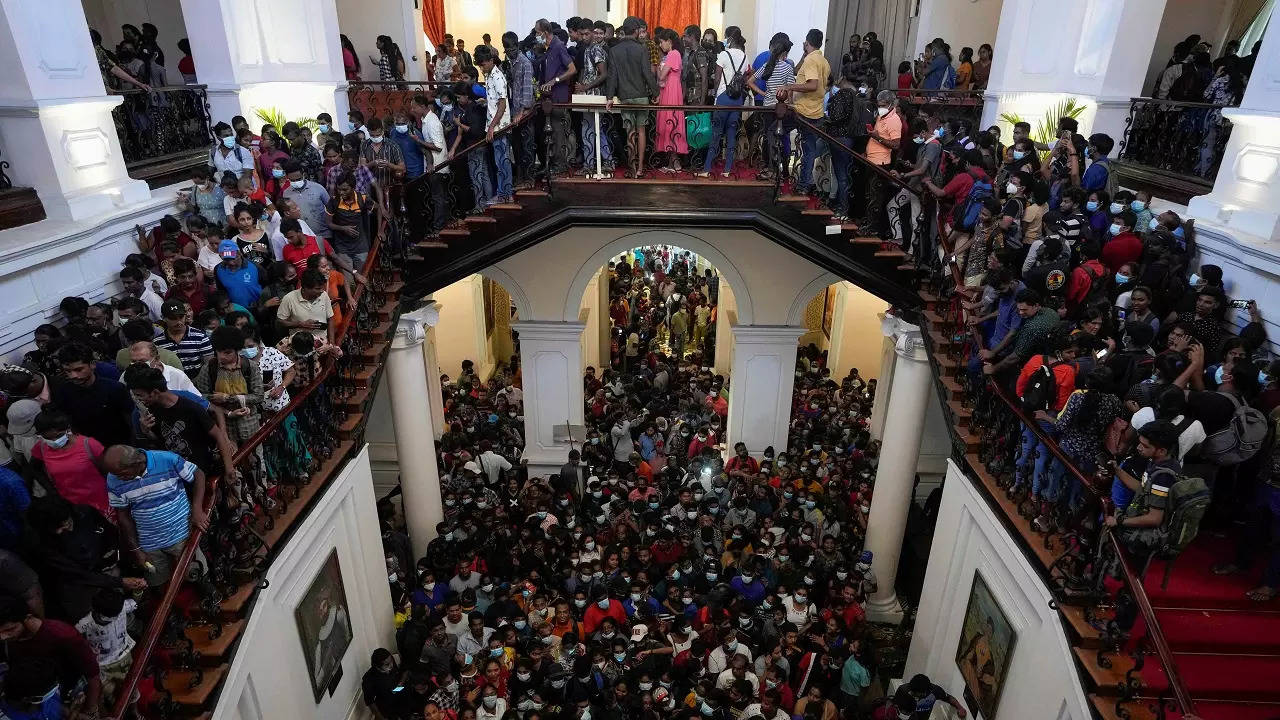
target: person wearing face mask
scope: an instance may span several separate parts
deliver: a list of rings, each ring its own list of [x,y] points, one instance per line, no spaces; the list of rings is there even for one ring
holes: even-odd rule
[[[938,120],[933,117],[915,117],[908,128],[913,142],[917,147],[916,160],[911,170],[904,173],[893,171],[894,175],[905,182],[914,192],[904,189],[895,194],[888,207],[889,227],[893,241],[906,249],[903,219],[903,210],[908,209],[907,217],[914,231],[922,231],[917,222],[921,215],[921,205],[918,193],[922,188],[922,182],[926,179],[935,184],[941,180],[938,175],[942,154],[942,144],[936,133]]]
[[[1137,262],[1143,253],[1143,244],[1141,238],[1133,231],[1136,224],[1136,216],[1132,210],[1125,209],[1113,214],[1108,230],[1109,238],[1102,247],[1100,260],[1111,272],[1117,272],[1122,265]]]
[[[31,449],[30,458],[35,472],[43,471],[61,497],[75,504],[93,507],[109,519],[115,516],[107,501],[106,478],[99,468],[105,448],[97,440],[75,432],[67,415],[52,405],[48,405],[34,417],[33,426],[38,440]]]

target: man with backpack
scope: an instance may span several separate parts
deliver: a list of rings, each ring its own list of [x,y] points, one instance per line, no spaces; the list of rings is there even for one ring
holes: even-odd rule
[[[1080,350],[1078,340],[1069,334],[1069,329],[1060,326],[1050,341],[1053,346],[1053,355],[1034,355],[1021,369],[1015,387],[1024,413],[1038,424],[1043,431],[1052,437],[1056,432],[1055,419],[1066,404],[1075,387],[1076,369],[1073,363]],[[1060,489],[1051,490],[1043,485],[1050,458],[1048,449],[1028,424],[1023,429],[1019,462],[1015,470],[1015,489],[1021,491],[1028,486],[1027,472],[1033,470],[1029,481],[1031,494],[1034,500],[1060,496]]]
[[[1100,261],[1100,246],[1095,242],[1090,241],[1078,246],[1077,250],[1082,262],[1072,270],[1068,281],[1066,295],[1066,305],[1071,317],[1081,317],[1088,308],[1097,308],[1106,315],[1110,315],[1112,305],[1110,297],[1108,280],[1111,274]]]
[[[1134,499],[1121,514],[1111,514],[1104,519],[1106,526],[1114,528],[1125,547],[1141,562],[1149,555],[1165,547],[1180,551],[1197,535],[1200,522],[1209,504],[1209,491],[1203,479],[1183,476],[1181,464],[1177,461],[1178,431],[1168,420],[1155,420],[1138,429],[1137,453],[1148,461],[1147,468],[1140,479],[1112,463],[1112,471],[1126,486],[1135,492]]]
[[[1268,431],[1268,422],[1261,411],[1248,405],[1246,399],[1256,394],[1258,380],[1256,368],[1246,359],[1228,360],[1222,364],[1221,380],[1216,391],[1203,391],[1204,346],[1194,342],[1188,349],[1187,354],[1190,361],[1186,369],[1173,383],[1180,388],[1195,387],[1187,392],[1187,413],[1200,421],[1207,436],[1198,453],[1199,458],[1210,466],[1210,474],[1217,468],[1237,465],[1253,457],[1262,447]]]

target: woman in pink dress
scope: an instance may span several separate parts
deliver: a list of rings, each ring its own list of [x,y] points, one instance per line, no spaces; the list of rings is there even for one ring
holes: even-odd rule
[[[353,44],[345,34],[340,34],[340,40],[345,74],[348,81],[351,82],[360,80],[361,68],[358,57],[355,52]]]
[[[682,105],[684,94],[681,82],[682,58],[678,49],[679,39],[674,30],[664,29],[658,36],[659,48],[665,56],[658,70],[658,84],[660,88],[658,105]],[[688,152],[684,112],[680,110],[662,110],[657,112],[655,151],[668,152],[668,165],[661,171],[674,174],[680,171],[680,155]]]

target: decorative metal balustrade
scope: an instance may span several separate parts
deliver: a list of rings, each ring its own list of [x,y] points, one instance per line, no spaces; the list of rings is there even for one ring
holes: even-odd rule
[[[1222,113],[1226,106],[1203,103],[1180,102],[1138,97],[1132,98],[1123,137],[1120,142],[1118,157],[1123,164],[1134,165],[1135,169],[1172,175],[1175,179],[1207,189],[1211,188],[1223,159],[1233,125]]]
[[[924,112],[946,119],[960,119],[968,122],[971,131],[980,130],[977,126],[981,121],[985,103],[984,90],[940,90],[906,89],[896,91],[901,105],[908,107],[914,112]]]
[[[392,118],[397,111],[408,111],[410,102],[415,95],[422,95],[433,98],[438,88],[451,87],[453,83],[440,83],[432,81],[413,82],[405,81],[359,81],[348,84],[348,102],[351,109],[361,111],[366,118]]]
[[[153,87],[150,91],[134,88],[116,92],[124,101],[111,110],[125,163],[132,177],[148,180],[182,174],[209,153],[213,141],[212,124],[205,85]]]
[[[387,222],[380,228],[363,271],[368,283],[354,287],[353,302],[333,334],[342,354],[320,352],[297,361],[290,402],[278,413],[263,412],[263,426],[234,453],[235,477],[211,478],[205,504],[211,515],[208,531],[194,530],[139,644],[131,670],[117,692],[111,718],[182,718],[193,710],[187,695],[203,684],[215,669],[202,659],[193,637],[211,641],[221,638],[227,626],[222,603],[249,587],[254,595],[261,589],[266,568],[295,525],[362,441],[364,420],[385,361],[398,311],[386,309],[394,300],[393,282],[404,262],[395,224]]]

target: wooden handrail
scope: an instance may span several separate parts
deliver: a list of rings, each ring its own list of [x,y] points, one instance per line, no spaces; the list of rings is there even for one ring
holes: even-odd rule
[[[483,139],[460,150],[444,161],[425,170],[423,174],[411,180],[405,184],[405,188],[425,182],[430,175],[448,166],[480,148],[491,144],[487,139]],[[524,112],[510,122],[503,128],[494,132],[494,139],[510,134],[515,128],[528,122],[536,115],[532,110]]]
[[[134,693],[158,644],[177,595],[185,581],[186,575],[205,531],[195,527],[189,536],[182,553],[174,565],[172,574],[143,636],[135,648],[134,661],[119,690],[110,717],[116,720],[124,720]],[[249,439],[242,443],[232,459],[233,467],[245,462],[270,435],[315,392],[319,389],[336,368],[336,361],[329,356],[323,362],[320,370],[306,387],[291,395],[290,402],[281,410],[273,414]],[[367,276],[375,265],[381,242],[389,225],[384,216],[361,273]],[[209,478],[205,496],[204,511],[212,510],[220,477]],[[352,311],[339,326],[335,335],[336,345],[342,345],[356,315]],[[361,284],[352,293],[357,305],[367,286]]]
[[[1130,100],[1131,104],[1156,104],[1160,105],[1173,106],[1177,108],[1200,109],[1222,109],[1236,106],[1222,104],[1197,102],[1179,101],[1147,97],[1132,97]]]
[[[851,146],[846,145],[806,118],[793,113],[794,121],[798,126],[803,126],[818,136],[822,138],[829,144],[843,148],[857,162],[891,184],[916,196],[922,196],[922,191],[915,189],[895,175],[872,163],[863,154],[856,152]]]
[[[1025,425],[1050,452],[1094,497],[1099,499],[1106,496],[1102,490],[1095,485],[1092,477],[1086,476],[1063,451],[1055,440],[1044,431],[1036,421],[1025,414],[1021,408],[998,383],[993,381],[988,383],[988,387],[995,395]]]
[[[1111,544],[1116,555],[1123,580],[1133,594],[1133,598],[1143,616],[1148,634],[1163,668],[1170,687],[1179,706],[1180,713],[1184,716],[1195,714],[1195,704],[1179,674],[1171,647],[1160,628],[1153,606],[1141,582],[1129,561],[1124,548],[1116,534],[1108,528],[1104,530],[1105,540]]]

